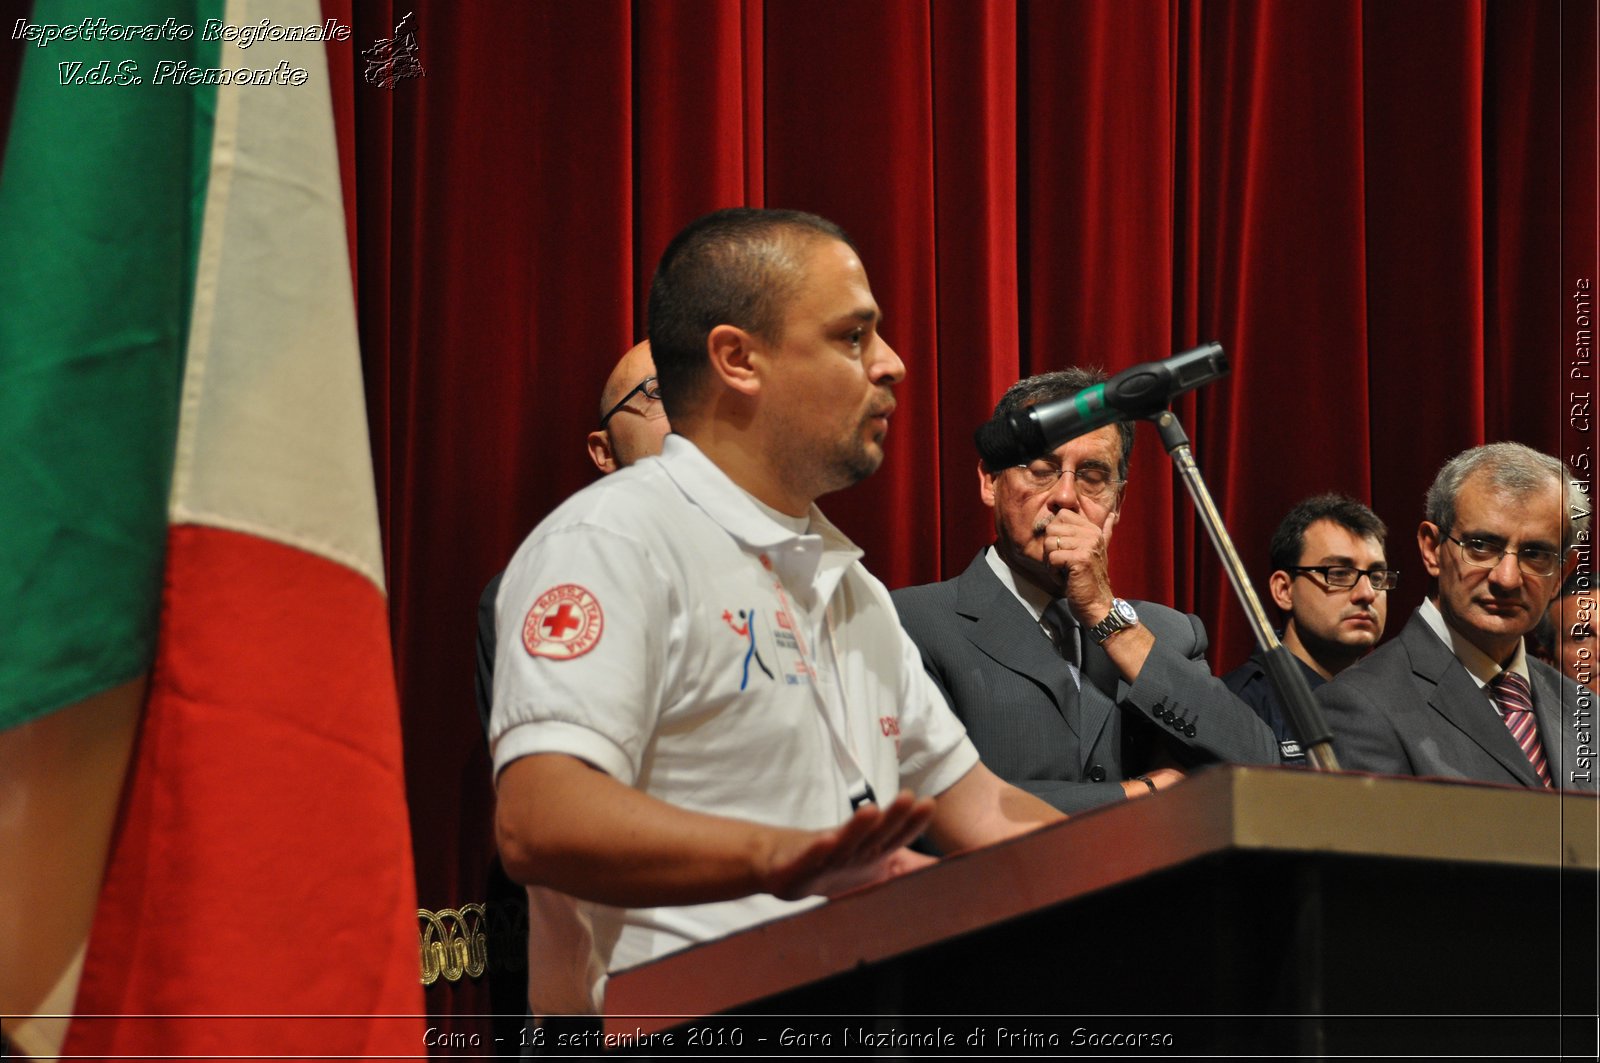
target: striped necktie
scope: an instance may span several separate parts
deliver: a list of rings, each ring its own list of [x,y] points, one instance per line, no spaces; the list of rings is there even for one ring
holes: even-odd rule
[[[1491,694],[1501,713],[1504,723],[1541,779],[1545,788],[1553,788],[1534,713],[1530,687],[1526,679],[1511,670],[1503,670],[1489,684]]]

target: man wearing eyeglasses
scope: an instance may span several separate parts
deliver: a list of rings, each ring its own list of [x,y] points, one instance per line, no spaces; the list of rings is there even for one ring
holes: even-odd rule
[[[1573,681],[1527,653],[1524,638],[1540,620],[1572,562],[1570,548],[1587,532],[1588,501],[1560,460],[1516,443],[1495,443],[1464,452],[1444,465],[1429,490],[1417,540],[1424,567],[1437,586],[1396,638],[1318,690],[1342,768],[1390,774],[1456,778],[1540,788],[1595,790],[1592,708]]]
[[[1113,593],[1107,572],[1107,549],[1121,512],[1134,426],[1122,423],[1088,433],[1021,467],[978,470],[980,497],[994,512],[997,538],[954,580],[895,591],[895,605],[930,674],[965,725],[984,762],[1001,777],[1068,813],[1150,793],[1180,781],[1186,768],[1213,761],[1278,763],[1278,747],[1271,730],[1215,677],[1205,659],[1206,636],[1199,619],[1153,603],[1124,601]],[[1075,368],[1024,378],[1002,396],[993,415],[998,419],[1036,403],[1065,398],[1106,379],[1098,370]]]
[[[627,351],[608,377],[601,398],[601,413],[597,428],[587,436],[587,446],[592,461],[602,474],[609,474],[642,458],[659,454],[670,426],[664,407],[649,344],[646,340]]]
[[[1370,652],[1384,633],[1389,592],[1398,584],[1399,571],[1386,565],[1384,542],[1388,529],[1368,507],[1344,495],[1329,493],[1302,500],[1286,514],[1271,539],[1269,588],[1271,599],[1287,618],[1279,639],[1300,663],[1302,673],[1313,691]],[[1303,767],[1307,758],[1281,699],[1266,672],[1259,651],[1223,679],[1275,731],[1284,763]]]

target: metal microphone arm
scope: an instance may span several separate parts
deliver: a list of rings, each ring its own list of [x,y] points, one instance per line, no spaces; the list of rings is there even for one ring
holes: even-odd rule
[[[1194,460],[1187,435],[1173,412],[1168,408],[1146,418],[1156,424],[1164,446],[1169,453],[1207,531],[1224,564],[1224,568],[1249,621],[1269,675],[1286,706],[1292,728],[1303,744],[1312,768],[1322,771],[1340,770],[1332,746],[1332,733],[1291,651],[1278,641]]]

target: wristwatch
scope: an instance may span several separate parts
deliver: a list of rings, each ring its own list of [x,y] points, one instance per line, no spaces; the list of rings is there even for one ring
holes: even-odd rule
[[[1137,625],[1140,622],[1136,612],[1128,602],[1119,598],[1114,598],[1110,612],[1099,622],[1087,630],[1097,644],[1103,644],[1109,636],[1118,631]]]

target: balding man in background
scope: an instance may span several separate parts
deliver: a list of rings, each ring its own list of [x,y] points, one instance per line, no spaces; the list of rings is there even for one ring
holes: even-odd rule
[[[659,454],[670,425],[663,406],[649,342],[644,341],[629,349],[615,366],[602,391],[598,427],[587,436],[587,446],[591,459],[602,474],[608,474],[643,458]]]

